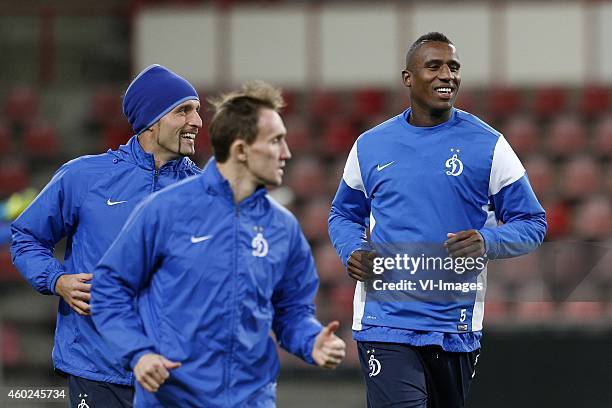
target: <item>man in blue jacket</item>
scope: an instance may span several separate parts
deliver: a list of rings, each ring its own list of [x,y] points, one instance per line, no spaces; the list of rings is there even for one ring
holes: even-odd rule
[[[93,316],[97,327],[121,357],[124,367],[133,369],[137,380],[135,407],[275,407],[275,385],[279,364],[271,329],[282,347],[309,363],[328,368],[335,368],[345,356],[345,343],[334,334],[339,322],[333,322],[323,329],[315,317],[313,303],[318,281],[310,248],[294,216],[268,196],[264,185],[281,185],[285,165],[291,155],[285,139],[286,129],[278,112],[283,104],[280,92],[266,83],[256,81],[215,101],[216,111],[209,130],[214,156],[200,176],[189,179],[150,197],[133,214],[96,269],[93,285]]]
[[[90,283],[95,266],[113,241],[136,204],[151,193],[182,179],[200,173],[196,165],[186,157],[194,154],[194,140],[202,124],[199,113],[200,102],[196,91],[186,80],[162,66],[153,65],[141,72],[127,88],[123,101],[123,111],[136,134],[116,151],[110,150],[105,154],[79,157],[63,165],[36,199],[12,225],[12,255],[14,264],[37,291],[43,294],[60,296],[53,355],[54,369],[68,376],[71,404],[74,408],[83,401],[106,407],[130,407],[133,399],[133,375],[118,363],[96,330],[90,315]],[[53,255],[55,246],[64,236],[67,240],[64,264],[60,263]]]
[[[460,83],[460,64],[454,44],[442,33],[429,33],[416,40],[407,53],[403,81],[410,93],[412,107],[361,135],[351,149],[340,185],[333,202],[329,222],[330,237],[350,276],[357,280],[354,304],[353,337],[357,341],[369,407],[459,408],[464,406],[478,356],[482,328],[487,259],[518,256],[534,250],[543,240],[546,229],[545,213],[532,191],[523,166],[503,136],[478,118],[453,107]]]

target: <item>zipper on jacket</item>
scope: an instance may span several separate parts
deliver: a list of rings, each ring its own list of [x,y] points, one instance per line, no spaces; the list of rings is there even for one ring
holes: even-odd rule
[[[230,303],[231,311],[229,348],[229,352],[227,362],[227,368],[225,378],[228,407],[231,406],[231,398],[232,394],[230,389],[231,369],[234,341],[234,337],[236,322],[236,316],[239,312],[236,307],[237,291],[236,285],[237,283],[239,245],[239,224],[240,208],[238,203],[235,207],[234,228],[234,243],[233,247],[234,255],[234,262],[233,269],[236,273],[232,274],[232,302]]]
[[[159,175],[159,170],[157,169],[154,170],[153,181],[152,192],[155,192],[156,190],[157,183]]]

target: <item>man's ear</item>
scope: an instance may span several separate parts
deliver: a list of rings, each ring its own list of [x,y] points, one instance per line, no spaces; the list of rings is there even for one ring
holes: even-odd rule
[[[402,73],[402,78],[403,82],[406,87],[410,87],[411,85],[411,78],[412,74],[411,72],[407,70],[403,70]]]
[[[243,163],[247,161],[247,145],[245,141],[241,139],[235,139],[230,148],[230,157],[235,157],[237,161]]]

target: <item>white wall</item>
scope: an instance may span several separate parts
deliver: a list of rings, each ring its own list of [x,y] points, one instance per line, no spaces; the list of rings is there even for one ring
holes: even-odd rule
[[[225,10],[211,8],[181,9],[152,9],[143,11],[137,16],[134,27],[134,69],[138,70],[154,62],[167,65],[201,86],[209,88],[233,86],[248,79],[263,79],[285,87],[349,87],[375,85],[394,87],[400,85],[400,76],[407,47],[421,34],[431,31],[443,31],[456,43],[462,66],[463,85],[468,86],[509,84],[514,85],[579,84],[586,80],[612,82],[612,2],[575,2],[505,3],[469,2],[432,3],[423,2],[378,2],[374,5],[346,3],[340,6],[319,6],[307,4],[278,7],[239,6]]]
[[[601,79],[609,83],[612,83],[612,3],[608,3],[602,5],[598,14],[599,18],[597,21],[600,28],[601,35],[599,37],[599,41],[597,41],[597,56],[601,59],[598,62],[601,69]]]
[[[199,85],[211,84],[217,81],[217,49],[220,45],[218,35],[218,15],[214,10],[205,8],[195,9],[156,9],[145,11],[137,16],[134,23],[133,45],[135,73],[152,64],[157,63],[166,66]]]
[[[491,80],[491,71],[495,67],[491,67],[490,60],[491,38],[489,34],[491,30],[490,22],[491,18],[489,6],[478,3],[468,3],[458,2],[442,7],[435,4],[418,4],[414,9],[412,30],[414,38],[406,41],[406,47],[421,34],[433,31],[439,31],[444,33],[456,44],[459,57],[462,65],[461,72],[463,86],[475,85]]]
[[[399,84],[401,67],[396,66],[396,54],[401,48],[397,34],[397,27],[396,8],[390,5],[378,7],[347,5],[340,7],[326,7],[322,10],[320,24],[321,32],[321,77],[323,86],[351,86],[359,82],[362,86],[375,85],[391,86],[395,84]]]
[[[306,42],[306,12],[300,8],[267,9],[253,8],[238,8],[231,14],[230,23],[230,40],[229,44],[230,76],[232,82],[241,82],[255,78],[269,81],[279,85],[301,84],[306,82]]]
[[[502,46],[506,49],[507,78],[511,84],[533,84],[537,85],[543,82],[576,83],[582,81],[585,76],[585,65],[583,49],[585,31],[584,26],[583,5],[579,3],[568,3],[558,4],[551,7],[551,3],[521,3],[509,5],[505,17],[505,42]]]

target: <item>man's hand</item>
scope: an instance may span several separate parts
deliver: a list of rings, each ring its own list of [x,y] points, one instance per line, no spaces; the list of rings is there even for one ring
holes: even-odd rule
[[[133,370],[137,381],[144,389],[150,392],[156,392],[169,376],[169,370],[177,368],[181,366],[181,362],[173,362],[158,354],[151,353],[141,356],[139,359]]]
[[[485,245],[483,237],[478,231],[471,229],[447,234],[448,239],[444,244],[449,254],[453,257],[467,257],[474,258],[483,256],[485,253]]]
[[[376,256],[376,253],[372,251],[358,250],[352,253],[347,263],[347,269],[348,275],[352,278],[362,282],[372,278],[373,276],[373,261]]]
[[[323,328],[316,338],[314,344],[312,352],[312,357],[318,366],[323,368],[334,369],[341,363],[345,356],[346,352],[346,343],[333,333],[339,328],[339,321],[333,321]]]
[[[90,293],[91,289],[91,284],[84,283],[93,279],[93,274],[82,273],[78,274],[66,274],[59,277],[56,282],[55,288],[55,292],[60,295],[69,306],[79,314],[85,316],[90,314],[90,306],[89,304],[91,297]]]

